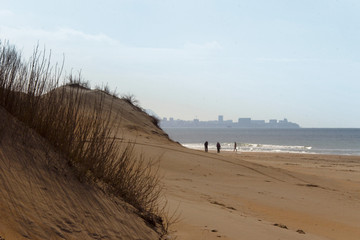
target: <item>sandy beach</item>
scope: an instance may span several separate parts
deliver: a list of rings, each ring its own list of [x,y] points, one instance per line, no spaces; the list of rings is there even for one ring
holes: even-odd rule
[[[147,142],[137,138],[138,151],[151,153],[154,158],[159,157],[161,161],[161,170],[166,188],[165,194],[171,211],[176,211],[180,216],[178,220],[171,228],[170,238],[183,239],[347,239],[360,239],[360,157],[354,156],[341,156],[306,154],[223,152],[219,154],[188,149],[176,144]]]

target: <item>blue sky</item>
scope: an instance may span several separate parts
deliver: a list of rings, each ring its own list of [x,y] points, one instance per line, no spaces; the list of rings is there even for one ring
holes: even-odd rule
[[[219,114],[235,121],[240,117],[269,120],[286,118],[305,127],[360,127],[359,95],[360,85],[360,1],[354,0],[245,0],[137,0],[85,1],[75,0],[51,1],[0,0],[0,39],[8,40],[22,51],[24,56],[29,56],[36,44],[51,49],[53,61],[61,61],[64,54],[66,72],[81,70],[83,78],[90,81],[91,86],[107,84],[121,94],[134,94],[144,108],[151,109],[160,116],[186,119],[215,120]]]

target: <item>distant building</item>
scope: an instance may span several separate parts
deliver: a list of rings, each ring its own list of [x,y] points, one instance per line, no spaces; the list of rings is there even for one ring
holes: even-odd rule
[[[238,121],[238,126],[241,127],[250,127],[251,125],[251,118],[239,118]]]
[[[264,125],[265,124],[265,120],[252,120],[251,123],[257,125]]]
[[[227,121],[223,121],[224,125],[227,127],[232,127],[233,125],[233,121],[231,120],[225,120]]]
[[[269,122],[271,124],[277,124],[279,122],[275,119],[270,119]]]
[[[223,122],[223,115],[219,115],[218,118],[218,122]]]
[[[280,120],[279,123],[288,123],[288,121],[285,117],[284,120]]]

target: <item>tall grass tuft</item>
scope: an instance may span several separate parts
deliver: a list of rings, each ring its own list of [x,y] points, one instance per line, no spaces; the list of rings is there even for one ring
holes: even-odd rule
[[[148,222],[156,225],[161,223],[159,201],[162,190],[156,167],[142,156],[138,157],[133,153],[133,146],[123,144],[116,139],[116,129],[112,129],[117,118],[111,110],[111,106],[105,106],[105,99],[110,91],[107,86],[94,97],[89,97],[89,84],[81,79],[81,75],[63,77],[62,65],[51,66],[50,62],[51,54],[46,55],[45,50],[41,52],[37,46],[30,59],[25,62],[15,47],[6,42],[0,42],[0,105],[17,118],[36,131],[45,138],[59,151],[67,158],[69,164],[75,169],[80,180],[94,182],[100,182],[109,193],[120,197],[135,207]],[[117,98],[111,98],[113,102]]]

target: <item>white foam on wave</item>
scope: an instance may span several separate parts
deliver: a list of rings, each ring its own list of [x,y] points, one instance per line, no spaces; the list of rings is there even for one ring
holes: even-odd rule
[[[299,146],[277,145],[265,144],[247,143],[238,143],[237,146],[237,150],[241,152],[273,152],[296,153],[309,153],[312,148],[311,146]],[[204,144],[202,143],[184,143],[183,146],[191,149],[202,150],[204,149]],[[221,143],[221,151],[233,151],[234,149],[234,144],[232,143]],[[211,152],[216,150],[216,145],[214,144],[209,143],[208,148]]]

